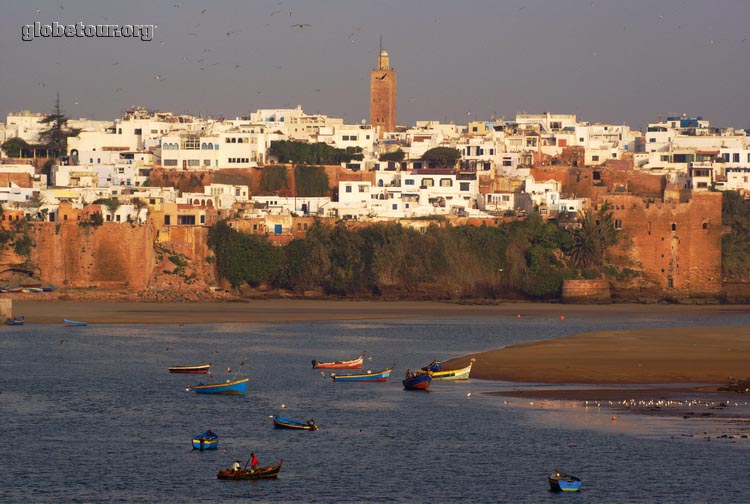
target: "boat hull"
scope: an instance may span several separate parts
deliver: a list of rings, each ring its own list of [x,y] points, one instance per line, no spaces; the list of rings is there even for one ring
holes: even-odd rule
[[[219,442],[218,438],[212,438],[208,439],[206,438],[196,437],[192,439],[192,445],[193,449],[202,450],[207,450],[218,449]]]
[[[6,325],[15,326],[20,326],[24,325],[24,319],[22,318],[16,318],[12,319],[8,318],[5,322]]]
[[[338,375],[331,375],[332,379],[336,382],[386,382],[393,368],[391,368],[375,373],[358,374]]]
[[[217,479],[232,480],[246,480],[269,479],[273,479],[277,478],[284,460],[282,458],[277,465],[261,467],[254,470],[246,469],[240,469],[238,472],[230,468],[221,469],[217,474]]]
[[[362,366],[364,358],[364,353],[356,359],[351,360],[347,361],[323,362],[319,362],[315,360],[312,361],[312,365],[314,369],[362,369]]]
[[[281,429],[302,430],[306,430],[310,431],[314,430],[318,430],[318,426],[313,423],[312,424],[300,422],[283,417],[277,416],[273,416],[272,418],[275,428]]]
[[[193,387],[196,393],[207,394],[239,395],[245,394],[249,382],[249,378],[226,383],[199,385]]]
[[[67,319],[64,319],[64,325],[70,327],[80,327],[87,326],[87,322],[81,321],[75,321]]]
[[[581,480],[573,476],[568,476],[562,475],[558,476],[554,475],[548,477],[548,480],[551,490],[557,492],[578,492],[581,488]]]
[[[444,370],[433,372],[432,376],[432,380],[468,380],[470,375],[472,364],[470,364],[466,367],[461,369],[453,370]]]
[[[405,390],[428,390],[432,379],[431,372],[419,374],[418,375],[407,378],[402,381]]]
[[[210,369],[210,364],[203,364],[205,365],[187,366],[172,366],[168,367],[169,372],[175,374],[207,374]]]

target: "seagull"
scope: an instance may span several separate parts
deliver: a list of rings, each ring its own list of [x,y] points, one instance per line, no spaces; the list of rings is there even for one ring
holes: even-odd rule
[[[311,25],[307,23],[302,23],[298,24],[294,24],[290,26],[293,27],[298,27],[301,29],[307,27],[311,27]]]
[[[207,9],[203,9],[201,12],[201,15],[204,15],[206,13]]]

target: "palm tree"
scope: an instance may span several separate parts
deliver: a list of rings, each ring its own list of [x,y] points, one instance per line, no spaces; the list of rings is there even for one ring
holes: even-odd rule
[[[582,213],[581,227],[572,231],[572,244],[570,252],[570,256],[574,264],[583,269],[600,269],[603,264],[605,253],[607,248],[617,243],[619,237],[614,225],[610,204],[605,202],[597,212],[587,211]]]

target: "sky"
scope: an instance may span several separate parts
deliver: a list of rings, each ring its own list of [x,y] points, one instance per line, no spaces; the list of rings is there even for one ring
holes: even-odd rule
[[[397,73],[397,123],[409,126],[420,120],[465,123],[471,120],[513,119],[518,112],[575,114],[582,121],[629,125],[638,130],[666,115],[702,116],[716,126],[750,128],[750,0],[255,0],[83,1],[4,0],[0,26],[0,122],[11,112],[27,109],[37,112],[51,111],[57,91],[67,116],[112,120],[134,105],[171,112],[232,118],[263,108],[303,107],[305,112],[344,118],[349,124],[369,120],[369,76],[377,61],[380,36]],[[155,24],[151,42],[133,38],[38,38],[22,41],[22,27],[39,21],[42,25],[56,22],[64,24]]]

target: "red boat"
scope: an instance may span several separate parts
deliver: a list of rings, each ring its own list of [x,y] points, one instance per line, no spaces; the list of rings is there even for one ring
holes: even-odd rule
[[[312,360],[312,367],[315,369],[362,369],[365,351],[358,358],[351,360],[346,361],[324,362],[319,362],[316,360]]]
[[[208,374],[210,369],[211,363],[207,364],[191,366],[172,366],[168,367],[169,373],[190,374]]]

